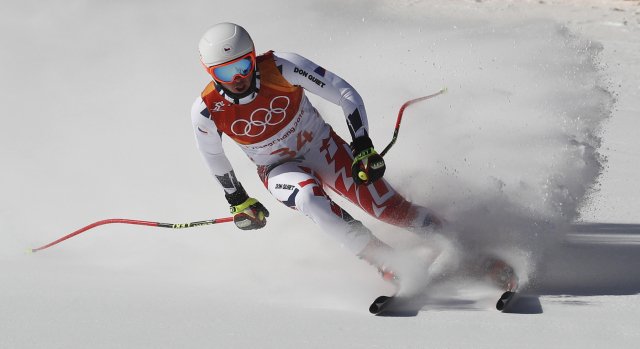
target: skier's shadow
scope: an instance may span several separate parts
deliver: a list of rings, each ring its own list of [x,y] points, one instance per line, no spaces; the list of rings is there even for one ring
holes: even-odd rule
[[[558,242],[546,247],[538,260],[535,273],[531,277],[531,281],[520,297],[514,300],[505,312],[531,314],[543,312],[538,296],[588,296],[611,295],[631,295],[640,293],[640,224],[592,223],[573,224],[561,237]],[[575,305],[586,305],[589,301],[576,301],[570,297],[565,300]]]
[[[539,265],[531,287],[531,291],[541,295],[568,295],[585,296],[608,295],[628,295],[640,293],[640,224],[586,223],[573,225],[570,230],[565,234],[563,242],[546,251]]]
[[[572,225],[560,243],[554,244],[545,250],[530,284],[511,302],[504,312],[523,314],[542,314],[543,308],[538,296],[587,296],[610,295],[630,295],[640,293],[640,224],[587,223]],[[471,300],[461,300],[457,299],[441,300],[435,303],[426,296],[418,296],[400,303],[380,316],[415,317],[421,310],[427,311],[439,308],[452,309],[479,309],[478,302]],[[576,301],[569,298],[565,301],[575,305],[588,305],[588,301]]]

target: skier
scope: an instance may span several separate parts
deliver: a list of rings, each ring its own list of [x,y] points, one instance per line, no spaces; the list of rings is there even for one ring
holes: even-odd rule
[[[330,189],[345,198],[379,220],[417,232],[439,228],[443,221],[428,209],[412,204],[395,191],[383,177],[386,168],[384,159],[377,153],[369,136],[367,116],[362,99],[355,89],[342,78],[297,54],[272,51],[256,56],[253,41],[245,29],[233,23],[220,23],[207,30],[199,43],[201,62],[212,79],[192,106],[192,121],[198,147],[212,174],[223,188],[237,227],[241,229],[258,229],[265,226],[269,212],[257,199],[250,197],[236,177],[222,147],[221,138],[223,134],[232,139],[257,166],[258,173],[265,186],[276,199],[291,208],[302,212],[356,255],[378,268],[384,279],[392,281],[397,277],[387,262],[391,248],[372,234],[370,230],[330,199],[325,190]],[[306,97],[305,92],[313,93],[341,107],[344,113],[352,141],[350,145],[334,132]]]

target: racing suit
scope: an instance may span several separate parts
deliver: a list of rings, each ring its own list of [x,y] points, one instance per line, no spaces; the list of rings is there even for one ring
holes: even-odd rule
[[[381,179],[367,185],[355,185],[351,172],[353,157],[349,144],[334,132],[306,97],[305,91],[315,94],[341,107],[344,113],[352,139],[368,135],[368,121],[363,101],[354,88],[338,76],[297,54],[271,51],[257,57],[257,67],[250,90],[243,95],[234,95],[213,82],[209,83],[192,107],[192,121],[198,147],[212,174],[224,189],[227,198],[244,189],[236,178],[232,167],[223,150],[221,139],[223,134],[233,139],[257,166],[258,173],[265,186],[278,201],[306,215],[355,254],[360,253],[374,236],[326,194],[327,189],[337,193],[379,220],[398,226],[417,230],[432,223],[432,216],[428,209],[410,203],[397,193],[386,180]]]

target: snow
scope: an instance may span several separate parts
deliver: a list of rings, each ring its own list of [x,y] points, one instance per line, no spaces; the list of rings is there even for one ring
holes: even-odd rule
[[[640,211],[640,144],[637,140],[640,103],[640,0],[486,1],[273,1],[249,2],[187,1],[175,3],[77,1],[63,2],[5,1],[0,16],[2,91],[0,205],[0,348],[256,348],[505,348],[509,347],[636,348],[640,340],[640,253],[640,228],[636,213]],[[375,296],[392,291],[370,267],[350,255],[306,219],[273,200],[260,184],[249,161],[230,143],[225,147],[244,186],[273,213],[265,230],[244,233],[227,224],[180,230],[121,225],[99,227],[37,254],[24,253],[94,221],[115,217],[178,223],[227,216],[227,205],[198,155],[190,126],[189,107],[208,79],[197,61],[197,40],[210,24],[231,20],[248,28],[259,50],[296,51],[344,77],[359,90],[367,104],[373,140],[379,149],[389,142],[398,107],[408,99],[449,88],[446,94],[408,108],[398,141],[387,157],[388,177],[405,195],[444,214],[452,225],[438,241],[454,264],[461,255],[495,250],[514,265],[528,288],[513,313],[503,314],[492,309],[498,291],[456,280],[432,287],[427,305],[413,317],[372,317],[366,309]],[[406,248],[416,241],[411,234],[375,221],[345,203],[347,210],[396,247]],[[340,134],[347,135],[341,109],[312,96],[312,102]]]

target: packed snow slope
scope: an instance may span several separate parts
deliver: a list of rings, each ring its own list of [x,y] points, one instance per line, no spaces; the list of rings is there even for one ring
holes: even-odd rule
[[[0,189],[0,348],[326,348],[505,348],[509,347],[635,348],[640,340],[638,306],[640,287],[640,185],[640,146],[637,139],[640,120],[640,1],[456,1],[284,1],[97,2],[76,0],[64,2],[4,1],[0,13],[1,77],[0,153],[3,161]],[[106,218],[126,218],[178,223],[228,216],[227,203],[196,151],[189,115],[190,105],[209,80],[198,62],[197,41],[209,25],[224,21],[240,23],[251,33],[259,52],[272,50],[297,52],[348,80],[365,99],[373,142],[381,150],[390,140],[398,109],[406,100],[447,88],[448,93],[407,108],[398,141],[386,157],[388,178],[405,196],[442,214],[451,224],[440,234],[426,240],[443,249],[442,268],[452,268],[465,257],[496,254],[511,262],[520,274],[525,295],[508,315],[492,308],[499,291],[457,277],[433,286],[421,311],[401,317],[372,317],[366,309],[375,296],[392,292],[372,268],[342,249],[306,218],[275,201],[262,186],[250,161],[228,140],[225,148],[244,187],[272,211],[266,229],[244,233],[229,223],[180,231],[118,224],[97,228],[36,254],[25,253],[89,223]],[[408,266],[419,237],[376,221],[338,198],[349,212],[402,252]],[[339,134],[349,136],[340,108],[311,95],[312,102]]]

